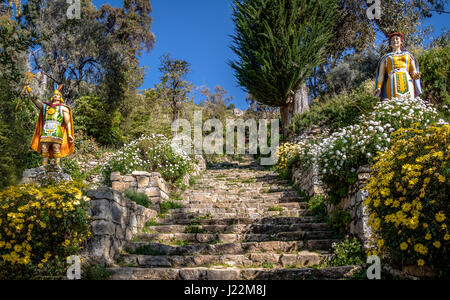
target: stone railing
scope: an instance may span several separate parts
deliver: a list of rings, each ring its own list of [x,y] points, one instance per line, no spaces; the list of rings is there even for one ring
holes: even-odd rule
[[[88,241],[83,254],[88,257],[90,261],[103,265],[107,265],[113,263],[124,247],[140,229],[144,227],[145,223],[152,218],[156,217],[157,213],[155,210],[148,209],[124,197],[122,193],[106,187],[100,189],[88,191],[87,194],[91,199],[88,213],[91,218],[91,236]]]
[[[121,175],[120,172],[115,172],[111,173],[112,189],[116,191],[125,192],[128,188],[138,192],[146,194],[148,196],[150,204],[150,208],[159,211],[160,210],[159,206],[160,202],[164,201],[169,199],[169,193],[167,185],[165,181],[162,177],[160,173],[154,172],[152,173],[140,171],[136,171],[129,175]]]
[[[369,241],[371,233],[370,228],[368,225],[368,215],[364,207],[363,202],[368,196],[367,191],[363,190],[370,176],[370,169],[367,167],[360,167],[357,172],[358,179],[357,182],[350,187],[347,196],[341,200],[338,204],[331,204],[327,203],[326,208],[328,215],[331,215],[338,207],[347,212],[348,212],[352,220],[348,226],[347,232],[360,238],[366,248],[369,247]],[[318,195],[326,195],[326,188],[320,179],[318,167],[314,165],[305,170],[304,170],[300,164],[294,164],[292,168],[292,181],[302,190],[311,197]]]

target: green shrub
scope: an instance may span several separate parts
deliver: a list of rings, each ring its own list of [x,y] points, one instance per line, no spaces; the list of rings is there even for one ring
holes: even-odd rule
[[[332,245],[333,250],[333,254],[330,263],[331,266],[362,265],[364,262],[363,258],[364,256],[362,245],[358,239],[354,238],[350,239],[351,238],[346,237],[344,241]]]
[[[206,233],[206,230],[200,227],[201,226],[193,225],[188,225],[185,230],[184,233],[190,233],[201,234]]]
[[[139,255],[144,255],[155,256],[164,255],[165,253],[153,248],[152,245],[144,245],[137,248],[133,251],[128,251],[132,254]]]
[[[308,204],[308,209],[312,211],[314,214],[322,219],[324,219],[326,217],[327,213],[326,214],[325,200],[324,196],[320,195],[317,195],[309,199]]]
[[[79,131],[81,131],[85,134],[94,138],[101,143],[107,145],[114,145],[116,146],[122,144],[123,140],[123,134],[120,129],[119,126],[122,120],[122,116],[118,110],[111,111],[110,105],[101,101],[99,97],[84,96],[75,101],[75,107],[73,111],[74,125],[74,129],[77,136]]]
[[[450,45],[448,44],[444,47],[438,47],[429,49],[419,56],[418,60],[422,77],[421,79],[424,93],[423,98],[434,103],[445,104],[448,106],[449,100],[449,95],[450,61]]]
[[[273,206],[269,207],[268,211],[271,212],[280,212],[280,213],[284,211],[285,210],[281,207],[277,206]]]
[[[327,219],[327,223],[331,226],[332,230],[342,236],[347,232],[347,228],[348,224],[352,221],[350,214],[346,211],[339,207],[337,207],[328,215]]]
[[[21,178],[24,169],[38,167],[41,161],[40,155],[31,149],[30,144],[35,128],[37,117],[37,113],[35,107],[28,98],[20,99],[20,105],[16,108],[19,98],[15,91],[17,88],[17,81],[12,82],[3,77],[0,77],[0,170],[0,189],[9,185],[18,183]],[[0,73],[5,71],[1,69]]]
[[[133,201],[138,204],[143,206],[147,208],[149,208],[150,204],[148,196],[144,193],[141,193],[131,189],[127,189],[125,192],[125,197]]]
[[[373,176],[369,179],[367,187],[369,195],[365,203],[368,207],[369,214],[369,224],[372,228],[374,233],[373,245],[375,253],[388,259],[390,263],[398,266],[415,265],[422,267],[431,267],[443,277],[446,272],[448,277],[450,261],[448,252],[450,241],[450,231],[449,180],[450,166],[449,162],[450,154],[448,141],[450,137],[450,125],[446,124],[438,126],[432,126],[424,130],[413,128],[397,130],[394,134],[393,144],[389,150],[379,154],[373,168]]]
[[[178,209],[183,207],[181,204],[173,202],[174,201],[168,201],[164,202],[161,202],[160,205],[160,214],[163,215],[167,214],[171,209]]]
[[[356,90],[349,92],[344,92],[338,95],[332,97],[326,96],[322,99],[316,99],[311,107],[310,111],[300,114],[294,115],[292,122],[289,128],[289,132],[294,133],[300,133],[305,129],[314,125],[320,126],[325,125],[330,128],[334,129],[358,123],[358,117],[363,114],[372,111],[373,107],[379,102],[379,98],[373,96],[374,85],[373,81],[366,81]]]
[[[84,269],[82,273],[82,276],[84,280],[94,280],[98,281],[103,280],[107,280],[111,277],[111,273],[109,270],[102,266],[98,265],[90,265]]]
[[[61,276],[67,267],[66,257],[78,254],[82,244],[90,234],[89,229],[89,217],[87,212],[89,205],[89,199],[82,195],[79,184],[71,182],[63,182],[56,184],[38,187],[34,184],[25,184],[9,187],[0,192],[0,276],[7,279],[34,279],[48,277],[52,278]]]
[[[165,180],[175,186],[182,187],[182,180],[185,175],[192,170],[190,164],[191,158],[183,153],[180,149],[173,147],[165,136],[161,135],[153,135],[149,137],[144,136],[126,145],[115,154],[102,168],[102,173],[106,184],[111,185],[110,176],[112,172],[120,172],[123,174],[129,174],[134,171],[138,171],[159,172]]]

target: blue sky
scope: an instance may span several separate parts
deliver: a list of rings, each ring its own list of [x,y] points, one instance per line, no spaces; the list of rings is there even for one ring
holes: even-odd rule
[[[141,65],[147,67],[145,81],[141,89],[151,88],[160,81],[161,75],[158,70],[161,55],[170,52],[173,58],[186,60],[191,64],[192,70],[187,79],[197,86],[206,86],[212,90],[217,85],[223,86],[233,98],[233,103],[238,107],[245,110],[247,106],[245,101],[246,93],[238,86],[231,67],[227,64],[228,60],[236,58],[230,47],[231,43],[230,35],[233,34],[234,25],[231,19],[231,6],[232,0],[151,0],[153,21],[151,30],[156,36],[156,45],[150,53],[144,53],[141,59]],[[432,25],[435,29],[434,36],[439,35],[441,31],[449,28],[448,14],[437,14],[426,21],[424,25]],[[92,0],[97,7],[107,3],[113,6],[122,6],[122,0]],[[195,95],[196,102],[202,98],[198,91]],[[450,10],[449,4],[446,11]]]

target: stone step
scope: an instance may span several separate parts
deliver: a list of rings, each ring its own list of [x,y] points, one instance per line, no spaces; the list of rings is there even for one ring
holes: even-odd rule
[[[206,233],[236,233],[240,234],[244,233],[271,234],[282,232],[301,231],[325,231],[329,229],[329,225],[326,223],[298,223],[296,224],[286,224],[282,225],[272,224],[252,224],[230,225],[171,225],[151,226],[145,227],[149,232],[162,233],[184,233],[190,230],[200,230]]]
[[[130,254],[142,254],[186,256],[195,255],[241,255],[253,253],[273,253],[296,254],[300,251],[308,250],[313,251],[329,251],[333,243],[338,240],[326,240],[289,241],[248,242],[238,243],[216,244],[196,243],[188,245],[179,246],[160,243],[140,242],[129,242],[125,250]]]
[[[213,213],[200,213],[188,212],[176,213],[170,212],[165,216],[166,222],[175,222],[179,220],[186,219],[194,220],[195,219],[210,217],[216,219],[246,218],[258,219],[263,218],[272,218],[277,216],[286,217],[297,217],[308,216],[312,215],[312,211],[308,210],[286,210],[281,212],[277,211],[272,211],[254,212],[247,210],[243,210],[242,212],[236,213],[219,212],[219,213],[211,212]]]
[[[224,206],[243,205],[249,206],[253,205],[260,206],[267,206],[274,205],[278,204],[285,207],[289,206],[293,207],[306,208],[308,202],[302,202],[300,198],[285,198],[281,199],[261,198],[257,199],[253,198],[237,198],[235,199],[231,198],[227,199],[207,200],[208,201],[195,200],[187,198],[183,200],[178,200],[177,203],[181,204],[186,207],[199,208],[210,207],[216,205]],[[295,200],[293,201],[286,201],[288,200]]]
[[[147,268],[176,268],[199,267],[209,267],[223,265],[221,266],[235,267],[239,266],[248,267],[260,267],[265,264],[273,268],[280,268],[293,267],[300,268],[310,266],[317,266],[328,258],[320,254],[307,251],[303,251],[296,254],[253,253],[245,255],[206,255],[184,256],[162,256],[140,255],[135,255],[131,254],[121,255],[119,260],[123,265]]]
[[[182,241],[192,243],[227,243],[250,242],[277,241],[291,241],[313,239],[329,239],[333,237],[333,232],[329,231],[293,231],[291,232],[281,232],[273,234],[222,234],[200,233],[140,233],[136,235],[134,240],[158,242],[163,243],[169,243],[175,241]]]
[[[186,207],[175,209],[170,210],[171,214],[195,213],[198,214],[210,214],[214,215],[219,214],[239,214],[243,215],[247,213],[253,213],[262,214],[275,211],[277,216],[281,212],[296,216],[300,210],[301,213],[302,209],[295,207],[286,207],[278,204],[276,205],[245,206],[235,207],[230,207],[224,206],[216,207],[218,206],[200,208],[198,207]]]
[[[177,224],[180,225],[236,225],[260,224],[267,225],[269,224],[274,225],[290,225],[294,224],[315,223],[320,223],[320,218],[316,216],[289,217],[263,218],[256,219],[247,217],[239,218],[221,218],[223,219],[214,218],[214,219],[207,216],[204,216],[199,218],[181,218],[173,220],[173,221],[169,218],[165,218],[157,219],[157,223],[161,225]]]
[[[317,269],[313,268],[286,269],[240,268],[226,268],[222,269],[218,268],[149,268],[112,268],[108,269],[111,273],[111,280],[335,280],[348,278],[361,269],[361,266],[344,266],[340,267],[330,267]]]

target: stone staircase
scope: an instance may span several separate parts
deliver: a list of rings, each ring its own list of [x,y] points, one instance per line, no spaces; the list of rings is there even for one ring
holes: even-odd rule
[[[171,200],[182,205],[182,208],[174,209],[164,216],[151,221],[128,245],[125,252],[118,258],[118,266],[111,268],[112,279],[189,280],[233,280],[256,279],[285,280],[290,279],[341,279],[351,275],[358,268],[353,266],[319,268],[319,265],[330,256],[329,252],[335,236],[326,223],[323,223],[307,209],[307,205],[294,189],[284,180],[280,180],[276,174],[261,167],[250,157],[245,157],[244,162],[232,164],[219,164],[207,170],[195,184],[182,195],[182,200]]]

